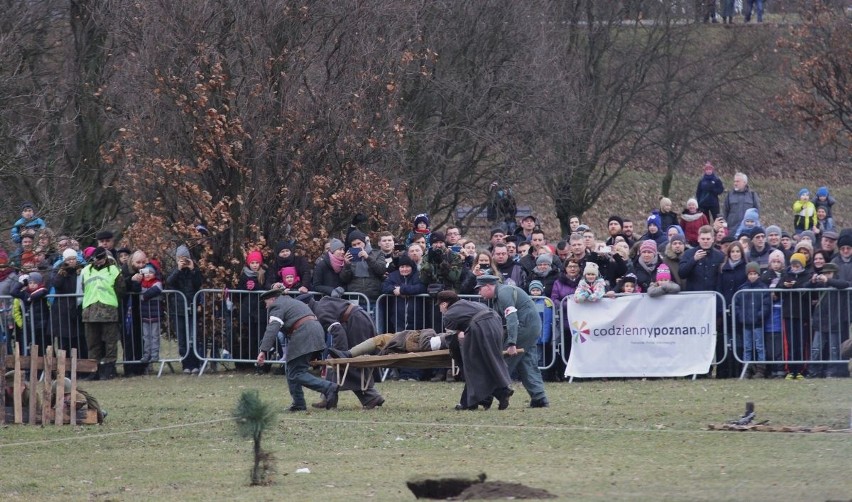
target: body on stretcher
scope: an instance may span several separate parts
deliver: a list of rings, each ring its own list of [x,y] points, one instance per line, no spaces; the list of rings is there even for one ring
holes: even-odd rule
[[[330,358],[322,360],[311,361],[311,366],[328,366],[335,370],[338,385],[345,380],[350,367],[357,368],[412,368],[417,369],[440,368],[452,368],[452,375],[457,375],[459,370],[448,349],[425,352],[394,353],[383,355],[370,355],[347,358]],[[362,390],[366,390],[372,378],[373,372],[362,372],[361,379]],[[517,348],[517,354],[523,353],[523,349]]]

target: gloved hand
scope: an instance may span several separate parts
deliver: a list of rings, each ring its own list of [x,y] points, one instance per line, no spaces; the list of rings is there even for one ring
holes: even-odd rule
[[[357,213],[353,218],[351,222],[352,226],[356,226],[360,225],[360,224],[368,221],[368,220],[367,216],[362,213]]]
[[[23,274],[18,277],[19,284],[26,285],[28,284],[29,276],[28,274]]]
[[[331,297],[338,298],[342,297],[342,296],[345,291],[343,287],[337,287],[332,290]]]

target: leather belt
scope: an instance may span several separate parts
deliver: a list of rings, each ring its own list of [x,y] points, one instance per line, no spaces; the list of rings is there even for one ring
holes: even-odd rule
[[[353,304],[350,304],[346,310],[345,310],[341,316],[340,320],[341,324],[347,323],[351,315],[355,310],[357,306]]]
[[[307,322],[318,319],[315,315],[307,315],[297,320],[289,329],[288,332],[288,336],[290,336],[300,327]]]

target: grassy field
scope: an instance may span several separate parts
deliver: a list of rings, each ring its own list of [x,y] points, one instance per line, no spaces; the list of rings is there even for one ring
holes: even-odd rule
[[[289,399],[283,377],[220,372],[197,378],[175,375],[96,382],[85,385],[110,412],[105,425],[73,428],[6,426],[0,436],[0,489],[3,500],[224,500],[414,500],[404,483],[410,475],[485,472],[490,479],[545,489],[566,500],[848,500],[852,491],[852,436],[846,433],[709,432],[705,426],[740,416],[746,400],[755,402],[758,418],[776,425],[826,425],[836,429],[849,428],[852,380],[765,381],[663,380],[547,384],[552,408],[529,410],[523,390],[516,394],[508,411],[457,412],[452,409],[462,388],[460,383],[385,382],[378,386],[388,401],[381,409],[362,411],[351,393],[341,394],[340,410],[283,414]],[[281,411],[276,427],[265,437],[264,446],[276,456],[276,473],[272,487],[248,487],[252,443],[238,438],[230,414],[242,389],[256,389]],[[307,466],[309,474],[294,473]]]

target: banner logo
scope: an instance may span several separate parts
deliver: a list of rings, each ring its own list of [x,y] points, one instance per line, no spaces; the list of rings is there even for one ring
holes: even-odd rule
[[[575,321],[571,323],[572,338],[574,343],[584,343],[589,340],[590,335],[590,331],[588,325],[586,321]]]

